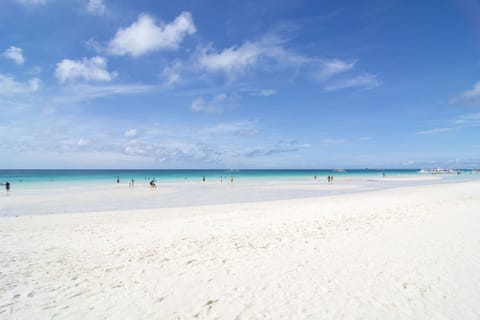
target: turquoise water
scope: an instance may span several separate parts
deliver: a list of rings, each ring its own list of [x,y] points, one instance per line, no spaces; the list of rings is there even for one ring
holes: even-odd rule
[[[117,176],[121,183],[127,183],[132,179],[138,182],[154,179],[161,183],[162,181],[171,182],[175,182],[187,180],[192,181],[201,181],[204,176],[206,180],[234,177],[235,180],[297,180],[310,179],[316,176],[320,179],[332,175],[336,177],[381,177],[383,172],[388,176],[396,176],[417,174],[418,170],[376,170],[372,169],[339,171],[322,169],[316,170],[223,170],[219,169],[217,170],[0,170],[0,182],[8,181],[13,184],[41,184],[62,183],[88,183],[103,184],[116,183]]]
[[[429,176],[418,173],[419,169],[389,169],[385,170],[375,169],[357,169],[335,170],[330,169],[292,170],[226,170],[218,169],[216,170],[0,170],[0,183],[10,182],[12,189],[61,188],[75,186],[83,187],[96,186],[109,186],[117,183],[117,177],[121,184],[128,184],[133,178],[136,185],[148,184],[150,180],[155,179],[157,184],[181,182],[201,182],[204,176],[207,182],[223,180],[229,182],[232,176],[235,182],[270,182],[274,183],[280,181],[312,181],[316,175],[318,181],[326,181],[327,176],[334,176],[336,181],[350,179],[373,179],[382,178],[384,173],[387,178],[406,176]],[[467,179],[480,174],[473,174],[468,170],[463,170],[460,176],[447,174],[442,176],[442,180],[452,180]]]
[[[235,182],[256,181],[265,181],[269,182],[282,181],[301,181],[312,180],[315,175],[320,180],[326,180],[327,176],[333,176],[337,179],[355,179],[359,178],[372,179],[382,177],[384,173],[386,177],[397,177],[419,175],[418,169],[390,169],[386,170],[374,169],[348,169],[344,171],[324,169],[313,170],[223,170],[216,170],[0,170],[0,184],[9,181],[13,188],[58,187],[66,185],[108,185],[115,184],[118,177],[121,184],[128,184],[132,178],[138,184],[147,183],[154,178],[159,184],[166,182],[196,181],[201,183],[203,176],[208,181],[224,179],[230,180],[232,176]],[[472,176],[468,170],[464,170],[459,177],[466,178]],[[451,174],[442,176],[452,178]]]

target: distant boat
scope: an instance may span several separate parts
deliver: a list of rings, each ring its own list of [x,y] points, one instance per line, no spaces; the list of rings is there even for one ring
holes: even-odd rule
[[[338,172],[346,172],[346,170],[344,169],[334,169],[331,171]]]
[[[435,168],[433,169],[423,169],[419,171],[419,173],[424,174],[460,174],[461,172],[460,170],[452,169]]]

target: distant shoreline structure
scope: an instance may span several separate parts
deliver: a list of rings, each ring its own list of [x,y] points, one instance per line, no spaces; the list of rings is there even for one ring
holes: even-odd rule
[[[457,175],[462,173],[462,170],[460,169],[447,169],[439,168],[436,168],[432,169],[423,169],[418,172],[418,173],[423,174],[457,174]]]

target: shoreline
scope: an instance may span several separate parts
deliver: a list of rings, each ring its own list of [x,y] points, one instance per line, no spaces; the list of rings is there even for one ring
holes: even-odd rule
[[[9,193],[0,195],[3,199],[0,203],[0,216],[13,216],[55,214],[98,211],[110,211],[200,206],[220,204],[257,202],[290,199],[304,199],[344,194],[350,194],[424,185],[459,183],[466,181],[480,181],[480,179],[442,179],[427,177],[404,177],[400,179],[366,179],[348,180],[338,179],[330,185],[325,181],[290,181],[286,180],[269,182],[244,181],[223,183],[213,181],[180,183],[160,183],[154,189],[138,183],[134,188],[130,188],[126,185],[110,184],[86,188],[82,186],[72,186],[68,188],[52,188],[24,190],[14,189]]]
[[[272,204],[282,204],[292,206],[300,204],[304,202],[327,201],[333,201],[346,196],[356,198],[356,197],[378,195],[388,195],[391,193],[401,192],[414,193],[418,190],[420,191],[426,187],[433,187],[447,185],[456,185],[460,186],[467,185],[480,185],[480,181],[442,181],[444,182],[419,185],[395,186],[372,190],[358,190],[351,192],[323,195],[279,199],[248,201],[247,200],[239,202],[191,205],[162,207],[142,208],[133,208],[106,210],[90,211],[66,212],[39,214],[13,216],[9,215],[0,216],[0,219],[5,218],[27,218],[49,216],[80,216],[111,215],[146,214],[151,214],[158,211],[188,211],[202,209],[206,210],[216,208],[227,210],[231,207],[243,206],[247,207],[256,206],[262,206]]]

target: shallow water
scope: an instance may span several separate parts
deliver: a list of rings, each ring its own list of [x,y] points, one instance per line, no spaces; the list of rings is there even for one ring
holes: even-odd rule
[[[216,170],[0,170],[0,182],[9,181],[14,189],[33,188],[40,188],[74,186],[80,185],[87,186],[109,185],[116,182],[117,178],[123,183],[128,183],[132,178],[138,183],[144,183],[154,179],[159,183],[167,182],[171,183],[176,182],[194,181],[201,182],[203,177],[208,181],[218,181],[222,178],[229,181],[231,177],[236,181],[276,182],[285,180],[292,181],[310,181],[316,176],[319,181],[326,180],[327,176],[333,176],[337,179],[375,179],[383,177],[383,173],[388,178],[393,178],[411,176],[430,176],[426,174],[419,174],[417,169],[384,169],[348,169],[343,171],[327,169],[309,170],[223,170]],[[464,171],[462,177],[469,174],[468,170]],[[443,175],[447,177],[452,175]]]
[[[181,178],[180,172],[166,172],[157,176],[157,188],[149,188],[149,178],[136,178],[134,189],[129,187],[127,176],[148,173],[143,171],[73,172],[15,172],[15,176],[23,181],[13,182],[11,192],[0,192],[0,216],[13,216],[64,213],[121,210],[191,206],[289,199],[328,196],[349,193],[365,192],[398,187],[476,180],[480,180],[480,174],[442,175],[431,176],[409,171],[386,172],[385,178],[379,171],[334,173],[327,171],[249,172],[235,174],[233,183],[228,179],[220,180],[221,173],[226,171],[189,171],[189,176]],[[329,184],[326,178],[329,174],[335,176],[334,182]],[[121,174],[119,185],[115,182],[117,174]],[[204,174],[207,181],[201,182]],[[148,174],[159,173],[149,171]],[[14,176],[11,172],[9,178]]]

